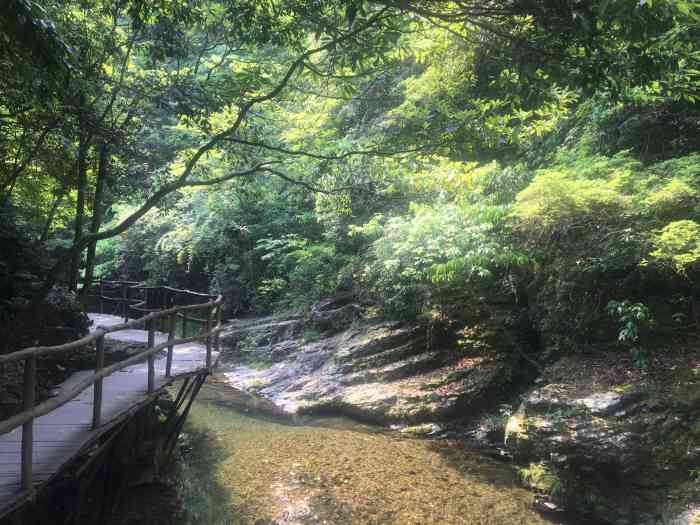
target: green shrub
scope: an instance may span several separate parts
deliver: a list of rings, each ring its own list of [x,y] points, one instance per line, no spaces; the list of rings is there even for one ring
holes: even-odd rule
[[[583,179],[571,171],[563,170],[547,170],[538,174],[529,186],[517,195],[513,215],[521,227],[528,229],[559,228],[592,214],[613,214],[622,212],[627,206],[627,199],[613,188],[604,180],[591,180]]]
[[[650,326],[653,322],[651,313],[648,307],[642,303],[633,303],[627,300],[622,301],[610,300],[606,308],[609,314],[617,319],[620,324],[620,329],[618,335],[618,341],[625,343],[636,343],[639,339],[642,331]]]
[[[326,296],[334,294],[346,283],[347,273],[346,268],[353,265],[353,258],[337,252],[336,247],[330,243],[316,243],[295,235],[287,235],[279,239],[262,239],[258,241],[256,250],[260,256],[260,259],[269,265],[270,278],[263,279],[257,289],[257,295],[268,305],[277,308],[301,309]]]
[[[507,207],[458,205],[450,203],[439,203],[432,205],[412,205],[410,216],[393,217],[384,224],[383,235],[372,244],[370,259],[364,270],[363,277],[389,314],[410,319],[431,306],[441,306],[443,298],[453,292],[462,293],[498,279],[501,271],[509,265],[522,264],[527,260],[522,254],[513,250],[507,245],[498,230],[508,211]]]
[[[650,254],[652,258],[670,266],[683,276],[691,266],[697,264],[700,259],[700,224],[692,220],[678,220],[670,223],[663,227],[659,233],[653,239],[654,249]]]
[[[696,189],[687,182],[679,178],[674,178],[653,192],[643,200],[643,204],[648,207],[653,214],[659,216],[666,216],[672,214],[677,214],[679,211],[686,210],[693,205],[698,193]]]
[[[531,463],[526,467],[518,468],[518,473],[523,483],[530,488],[553,497],[559,496],[562,492],[563,487],[560,479],[547,464],[542,463]]]

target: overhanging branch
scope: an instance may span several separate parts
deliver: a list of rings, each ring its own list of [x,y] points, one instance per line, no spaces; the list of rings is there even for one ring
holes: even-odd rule
[[[218,184],[236,178],[251,176],[259,172],[262,168],[272,163],[268,162],[263,162],[243,171],[230,173],[226,175],[212,179],[198,180],[186,180],[176,179],[175,181],[165,184],[156,191],[134,212],[113,228],[92,234],[87,235],[82,237],[76,249],[80,250],[85,246],[92,241],[97,241],[113,237],[125,231],[153,208],[166,196],[180,189],[188,187],[207,186]]]
[[[290,183],[307,189],[315,193],[327,194],[328,195],[336,194],[340,192],[359,188],[355,185],[351,186],[339,187],[328,190],[323,189],[301,180],[295,179],[284,173],[271,168],[264,168],[260,171],[269,173]]]
[[[218,178],[202,180],[188,180],[194,169],[205,154],[236,134],[248,114],[254,106],[273,99],[285,89],[293,77],[310,57],[332,49],[354,38],[379,22],[392,7],[386,5],[353,30],[342,34],[324,44],[300,54],[289,66],[279,82],[267,93],[250,99],[242,103],[237,116],[232,125],[212,137],[198,148],[186,164],[182,174],[175,180],[160,187],[134,212],[114,227],[100,232],[83,236],[72,246],[67,257],[61,258],[54,267],[49,280],[45,282],[41,292],[45,295],[62,272],[66,261],[82,251],[89,243],[113,237],[122,233],[134,224],[166,196],[182,188],[189,187],[214,185],[238,177],[252,176],[265,168],[267,172],[312,190],[313,187],[302,181],[296,181],[282,173],[269,171],[270,162],[262,162],[245,171],[232,173]],[[323,191],[316,187],[314,191]]]
[[[237,117],[231,126],[217,134],[199,148],[188,162],[180,178],[182,180],[187,179],[203,155],[237,132],[249,112],[256,105],[274,99],[284,90],[297,71],[301,68],[310,57],[331,49],[351,39],[376,24],[391,8],[387,6],[376,13],[353,31],[345,33],[321,46],[308,50],[297,57],[288,68],[286,72],[276,86],[267,93],[250,99],[241,105]]]
[[[250,141],[234,137],[230,137],[225,140],[227,141],[251,147],[255,147],[292,156],[303,156],[319,160],[336,161],[345,159],[354,156],[368,156],[387,157],[420,152],[437,148],[445,145],[448,141],[444,141],[437,143],[432,143],[412,148],[397,150],[382,150],[378,149],[358,150],[349,151],[338,155],[327,155],[301,150],[293,150],[261,142]]]

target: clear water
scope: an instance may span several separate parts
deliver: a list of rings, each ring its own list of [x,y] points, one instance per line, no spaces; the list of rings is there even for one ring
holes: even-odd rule
[[[236,525],[306,524],[447,525],[455,524],[494,525],[561,523],[542,516],[533,510],[531,493],[519,487],[509,466],[475,455],[456,443],[405,438],[397,434],[362,425],[343,418],[330,418],[292,422],[262,417],[239,393],[222,385],[207,384],[192,409],[183,440],[186,452],[181,474],[186,515],[183,524]]]

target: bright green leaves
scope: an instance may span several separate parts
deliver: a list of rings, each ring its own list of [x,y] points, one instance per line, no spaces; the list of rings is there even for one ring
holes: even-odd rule
[[[599,213],[606,214],[624,213],[626,201],[623,195],[610,188],[606,181],[581,179],[572,171],[546,170],[537,175],[530,185],[517,196],[513,213],[522,226],[536,230],[540,228],[562,227],[577,220],[584,220],[587,215]]]
[[[500,273],[513,266],[526,264],[527,258],[505,242],[495,225],[494,212],[502,219],[507,215],[507,210],[481,205],[471,206],[441,202],[428,205],[412,204],[409,216],[399,216],[388,219],[381,229],[381,236],[372,243],[371,257],[363,272],[363,278],[381,299],[388,313],[402,317],[412,317],[428,307],[441,307],[440,290],[452,290],[477,289],[486,282],[498,279]],[[376,217],[363,230],[377,236],[377,221]]]
[[[654,214],[662,217],[672,215],[685,210],[686,211],[696,203],[698,195],[698,190],[687,182],[679,178],[673,178],[658,188],[643,200],[643,204],[648,207]]]
[[[579,152],[573,156],[560,155],[561,164],[539,171],[528,187],[518,193],[512,214],[515,228],[530,238],[536,238],[556,232],[588,232],[594,228],[611,229],[608,238],[625,237],[638,240],[638,263],[645,263],[642,239],[647,239],[654,247],[648,253],[652,261],[672,267],[682,274],[700,258],[700,226],[695,222],[700,216],[696,186],[698,168],[696,155],[675,159],[647,167],[630,160],[623,153],[611,159]]]
[[[260,239],[256,245],[256,251],[270,269],[269,276],[262,280],[256,290],[261,301],[260,308],[291,308],[298,309],[334,293],[341,287],[349,265],[353,262],[352,258],[338,252],[334,243],[314,242],[291,233],[275,239],[269,238]]]
[[[700,224],[692,220],[678,220],[670,223],[663,227],[659,233],[653,237],[654,250],[650,253],[651,257],[660,262],[670,266],[681,275],[686,275],[689,269],[700,261]]]
[[[642,111],[679,132],[668,143],[681,144],[676,152],[693,150],[691,115],[678,126],[667,123],[670,100],[693,105],[698,87],[698,20],[694,2],[616,0],[518,3],[523,14],[515,17],[493,1],[483,16],[449,17],[435,25],[392,6],[370,30],[353,34],[384,8],[387,2],[315,0],[227,0],[208,2],[169,0],[161,2],[72,2],[47,4],[84,58],[78,85],[92,101],[91,116],[107,111],[109,124],[94,130],[96,137],[113,139],[113,196],[134,203],[186,173],[197,179],[212,179],[264,161],[304,188],[267,174],[231,182],[211,192],[181,190],[116,243],[105,242],[106,271],[148,272],[151,279],[198,279],[225,290],[244,308],[297,307],[337,290],[354,287],[396,315],[409,316],[481,295],[484,288],[503,290],[515,273],[550,280],[553,297],[549,304],[573,318],[562,297],[583,297],[602,311],[605,301],[594,296],[605,275],[628,275],[645,259],[681,272],[693,272],[697,254],[699,158],[684,157],[669,164],[644,165],[620,149],[653,150],[657,136],[646,127]],[[32,167],[36,171],[18,184],[16,195],[20,204],[33,200],[44,214],[63,178],[71,187],[78,118],[59,109],[65,145],[57,132],[49,143],[54,153]],[[324,52],[308,53],[274,98],[252,106],[239,127],[230,130],[250,100],[273,91],[302,53],[326,45]],[[12,159],[22,126],[4,122],[0,157]],[[24,74],[16,78],[12,102],[0,101],[2,114],[21,109]],[[460,2],[403,2],[405,8],[458,10]],[[613,125],[604,117],[620,108],[630,112]],[[197,149],[221,132],[226,137],[199,154]],[[624,107],[628,99],[645,105]],[[70,220],[59,212],[61,227]]]

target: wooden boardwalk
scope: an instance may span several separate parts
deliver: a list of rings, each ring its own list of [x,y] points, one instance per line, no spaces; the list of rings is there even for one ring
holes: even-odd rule
[[[96,430],[91,428],[93,409],[93,387],[88,388],[70,402],[35,420],[33,435],[33,482],[36,490],[58,474],[64,466],[98,438],[152,398],[163,388],[179,377],[202,370],[206,365],[206,350],[204,345],[197,343],[186,343],[174,346],[171,378],[165,378],[165,350],[156,359],[155,392],[149,395],[147,391],[148,367],[146,362],[130,366],[104,378],[103,387],[102,424]],[[27,496],[21,489],[21,457],[22,427],[0,436],[0,517],[12,509]],[[107,339],[136,343],[146,343],[148,332],[144,330],[129,329],[107,334]],[[108,327],[122,323],[123,319],[112,315],[88,314],[94,322],[91,331],[99,326]],[[88,371],[75,373],[67,381],[60,385],[59,389],[68,389],[92,372]],[[167,334],[155,332],[155,345],[166,341]],[[219,356],[215,351],[212,357],[215,362]]]

